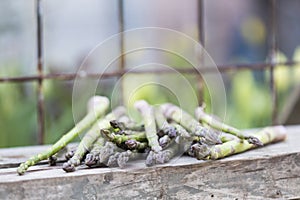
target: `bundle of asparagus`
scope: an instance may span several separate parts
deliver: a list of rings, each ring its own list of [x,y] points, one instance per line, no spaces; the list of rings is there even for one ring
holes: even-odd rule
[[[195,113],[195,118],[175,105],[167,103],[157,107],[153,107],[143,100],[137,101],[134,106],[140,113],[142,118],[143,124],[138,124],[127,116],[125,108],[121,106],[114,109],[109,114],[105,115],[106,110],[109,108],[109,101],[106,97],[96,96],[90,99],[88,103],[88,113],[76,126],[67,133],[50,148],[44,152],[32,157],[27,161],[21,164],[17,170],[19,175],[24,174],[28,168],[43,160],[48,159],[51,165],[55,165],[57,153],[61,153],[68,143],[88,129],[77,148],[69,151],[65,154],[66,160],[62,167],[64,171],[69,172],[75,171],[77,166],[83,163],[89,167],[105,166],[112,167],[125,167],[128,161],[142,158],[146,160],[145,162],[146,166],[165,163],[169,161],[177,155],[187,154],[198,159],[218,159],[271,143],[284,140],[286,136],[286,132],[283,126],[269,127],[265,128],[253,134],[245,133],[235,128],[225,124],[217,120],[205,112],[203,107],[196,108]]]

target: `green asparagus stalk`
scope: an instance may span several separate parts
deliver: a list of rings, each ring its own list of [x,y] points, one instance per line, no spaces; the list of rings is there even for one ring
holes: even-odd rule
[[[205,143],[206,144],[204,140],[203,141],[203,137],[197,136],[192,136],[194,137],[187,138],[183,138],[184,141],[189,141],[195,143],[202,143],[200,144]],[[182,140],[181,138],[180,142]]]
[[[247,140],[248,142],[257,146],[262,146],[263,144],[259,139],[253,136],[247,134],[235,128],[218,121],[211,116],[205,113],[203,107],[197,107],[195,111],[195,115],[198,121],[199,121],[203,122],[207,124],[211,127],[218,130],[234,135],[243,140]]]
[[[219,137],[219,135],[215,132],[202,126],[201,124],[190,115],[189,114],[178,107],[172,104],[165,104],[161,106],[164,114],[167,118],[172,120],[178,123],[182,126],[192,134],[198,136],[204,137],[206,143],[211,144],[221,144],[222,142]]]
[[[176,123],[172,122],[171,125],[175,127],[177,134],[177,136],[179,136],[183,138],[190,138],[191,136],[192,135],[188,133],[187,130],[180,125]]]
[[[48,162],[50,166],[55,166],[59,158],[60,158],[62,159],[67,152],[68,150],[68,148],[66,147],[62,149],[58,152],[48,158]]]
[[[234,140],[241,140],[239,138],[233,135],[223,132],[221,134],[221,139],[223,143],[228,142]]]
[[[21,175],[25,173],[30,166],[32,166],[41,161],[47,159],[59,151],[63,148],[80,134],[83,132],[93,124],[99,117],[103,116],[103,115],[108,108],[109,106],[109,102],[108,98],[99,96],[95,96],[90,99],[88,104],[89,110],[88,114],[72,129],[67,133],[50,148],[45,151],[30,158],[25,162],[20,165],[17,170],[18,174]]]
[[[124,115],[117,120],[117,121],[122,123],[125,124],[129,124],[134,122],[129,118],[129,116],[128,115]]]
[[[101,136],[103,135],[99,135],[98,139],[96,141],[93,145],[93,147],[90,153],[87,154],[85,160],[85,164],[90,167],[91,167],[97,163],[99,159],[99,155],[102,148],[104,147],[105,141],[104,137]]]
[[[134,140],[142,142],[146,142],[147,141],[146,134],[143,132],[131,132],[131,134],[121,134],[123,135],[116,134],[108,129],[102,129],[101,132],[108,140],[118,145],[118,146],[122,146],[122,144],[129,140]]]
[[[75,152],[73,157],[65,163],[63,165],[63,170],[67,172],[71,172],[75,171],[75,167],[79,165],[80,165],[81,162],[84,156],[85,155],[90,151],[92,147],[94,142],[96,141],[100,134],[100,130],[110,128],[110,121],[114,119],[116,119],[125,114],[126,111],[124,107],[117,107],[117,108],[107,115],[102,119],[99,119],[85,135],[82,139],[77,148],[76,152]]]
[[[135,102],[134,107],[141,113],[144,123],[145,127],[145,131],[149,146],[150,146],[153,151],[158,152],[162,150],[161,146],[159,145],[156,127],[154,114],[153,109],[147,102],[143,100],[138,100],[140,101]]]
[[[213,160],[223,158],[228,156],[246,151],[253,148],[257,147],[257,145],[250,143],[246,140],[242,142],[236,140],[232,140],[232,141],[227,142],[220,145],[210,146],[201,145],[197,145],[193,147],[193,151],[195,152],[195,157],[198,159],[211,159]],[[273,127],[267,127],[258,132],[253,134],[253,136],[258,138],[263,144],[267,144],[285,140],[286,136],[286,129],[282,126],[277,126]]]

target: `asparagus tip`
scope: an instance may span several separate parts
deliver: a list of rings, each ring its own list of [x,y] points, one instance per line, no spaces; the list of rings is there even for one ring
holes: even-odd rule
[[[134,103],[134,107],[139,110],[144,108],[148,106],[148,103],[144,100],[139,100]]]
[[[74,149],[69,151],[65,154],[65,158],[68,160],[71,159],[74,155],[75,154],[75,150]]]
[[[158,152],[162,151],[162,147],[160,146],[152,146],[151,148],[153,151],[157,153]]]
[[[129,159],[130,155],[131,157],[132,152],[129,150],[120,154],[117,160],[118,165],[120,168],[124,168]]]
[[[88,109],[88,112],[95,110],[93,109],[98,109],[100,105],[102,107],[103,105],[107,105],[108,107],[109,103],[109,99],[107,97],[101,96],[94,96],[90,98],[87,105]]]
[[[17,171],[18,175],[22,175],[26,172],[25,165],[23,162],[21,165],[20,163],[20,165],[17,169]]]
[[[109,122],[110,124],[113,128],[117,128],[118,126],[117,127],[118,123],[117,120],[112,120]]]
[[[220,138],[218,133],[211,129],[203,128],[200,133],[199,136],[205,137],[204,138],[205,143],[211,145],[215,145],[222,144],[221,138]]]
[[[209,153],[209,149],[208,145],[204,144],[201,144],[197,143],[191,146],[191,151],[192,149],[191,155],[194,155],[198,160],[206,158],[209,155],[210,151]]]
[[[177,131],[175,127],[171,126],[169,127],[167,132],[169,137],[171,138],[175,138],[177,135]]]
[[[249,143],[254,145],[258,147],[264,146],[264,145],[258,138],[253,136],[250,136],[246,138]]]
[[[90,167],[96,164],[97,163],[97,159],[95,155],[94,157],[94,154],[90,154],[92,153],[88,154],[87,153],[85,160],[85,165],[86,165]]]
[[[113,155],[116,150],[116,146],[112,143],[110,142],[106,142],[105,146],[101,149],[99,156],[99,162],[105,164],[106,164],[110,156]]]
[[[57,157],[58,156],[53,155],[49,157],[48,162],[50,166],[55,166],[56,165]]]
[[[74,172],[75,170],[75,165],[70,162],[66,162],[62,165],[64,166],[62,167],[65,172]]]
[[[117,161],[120,154],[119,152],[118,152],[114,154],[109,157],[107,164],[107,166],[112,167],[117,167],[118,166],[118,162]]]
[[[149,167],[155,164],[155,158],[156,160],[155,155],[156,154],[152,151],[150,151],[146,159],[145,163],[147,167]]]
[[[158,153],[157,152],[156,158],[156,162],[160,164],[163,164],[167,162],[171,159],[168,153],[163,151]]]
[[[169,143],[171,139],[170,138],[168,135],[166,135],[164,136],[159,139],[159,143],[162,148],[166,147]]]
[[[131,140],[127,140],[125,143],[125,145],[126,145],[128,149],[135,149],[137,146],[137,141],[135,140],[129,139]]]

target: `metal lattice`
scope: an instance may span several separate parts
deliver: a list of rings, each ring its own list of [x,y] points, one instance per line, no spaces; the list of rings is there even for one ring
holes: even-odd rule
[[[120,57],[120,65],[117,71],[99,74],[95,73],[89,73],[84,75],[73,73],[63,73],[55,74],[57,73],[44,74],[43,71],[44,64],[43,63],[43,14],[41,8],[41,0],[36,0],[35,9],[36,14],[37,44],[37,67],[36,65],[37,75],[12,77],[0,77],[0,83],[9,82],[21,83],[26,82],[38,82],[37,94],[38,130],[38,135],[37,139],[39,144],[43,144],[45,131],[44,128],[44,118],[45,114],[44,105],[44,98],[42,86],[44,80],[74,80],[75,78],[96,79],[101,76],[101,78],[120,77],[127,73],[139,74],[156,73],[174,73],[174,71],[163,69],[157,69],[140,71],[134,70],[127,71],[124,67],[125,65],[124,55]],[[201,66],[198,71],[195,69],[177,69],[177,72],[189,74],[199,74],[199,85],[203,85],[203,81],[199,72],[204,73],[222,73],[230,71],[245,70],[245,69],[256,70],[268,70],[270,74],[270,80],[269,85],[272,98],[272,123],[277,124],[276,120],[278,104],[276,88],[274,82],[274,68],[284,65],[288,67],[297,64],[293,61],[289,61],[282,63],[276,62],[275,55],[277,48],[277,17],[276,8],[277,0],[269,0],[269,17],[268,15],[270,32],[268,40],[268,51],[269,61],[262,63],[243,64],[225,65],[219,65],[217,70],[208,66]],[[197,16],[198,24],[197,23],[198,30],[198,40],[204,47],[205,33],[203,0],[199,0],[197,9],[198,17]],[[124,31],[124,9],[123,0],[118,0],[119,33]],[[124,41],[121,37],[120,44],[120,53],[124,52]],[[203,92],[202,87],[198,87],[198,92],[201,100]]]

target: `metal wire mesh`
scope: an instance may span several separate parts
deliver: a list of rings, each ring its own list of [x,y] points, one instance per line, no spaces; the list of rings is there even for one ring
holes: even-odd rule
[[[124,41],[122,36],[120,40],[120,51],[121,55],[120,60],[120,65],[118,70],[113,72],[108,72],[100,74],[94,73],[90,73],[82,75],[74,73],[44,74],[43,71],[43,14],[41,8],[41,0],[36,0],[35,8],[35,12],[37,36],[37,46],[36,50],[37,58],[37,67],[36,65],[37,75],[12,77],[0,77],[0,83],[9,82],[21,83],[26,82],[38,82],[37,95],[37,111],[38,133],[37,140],[39,144],[43,144],[45,134],[44,125],[45,112],[44,107],[44,98],[42,85],[44,80],[74,80],[75,78],[96,79],[98,78],[121,77],[126,73],[141,74],[154,73],[175,73],[172,70],[158,69],[139,71],[133,70],[127,71],[125,68],[125,60],[123,55],[124,49]],[[270,74],[270,80],[269,85],[272,98],[272,123],[277,124],[276,119],[278,104],[276,88],[274,82],[274,68],[280,65],[288,66],[292,66],[297,63],[290,61],[280,63],[276,62],[275,56],[277,48],[277,25],[276,0],[269,0],[269,24],[270,32],[268,40],[268,52],[269,58],[267,62],[261,63],[244,64],[224,65],[219,65],[217,70],[208,66],[203,66],[199,69],[201,73],[212,73],[233,71],[249,69],[252,70],[268,70]],[[198,29],[198,41],[204,46],[205,37],[204,14],[203,0],[199,0],[197,5],[198,21],[197,27]],[[199,72],[194,69],[178,69],[177,72],[191,74],[199,74],[198,78],[199,84],[198,90],[200,101],[202,101],[203,89],[203,80]],[[118,7],[119,31],[120,32],[124,31],[124,1],[118,0]],[[122,86],[121,88],[121,94],[122,92]]]

